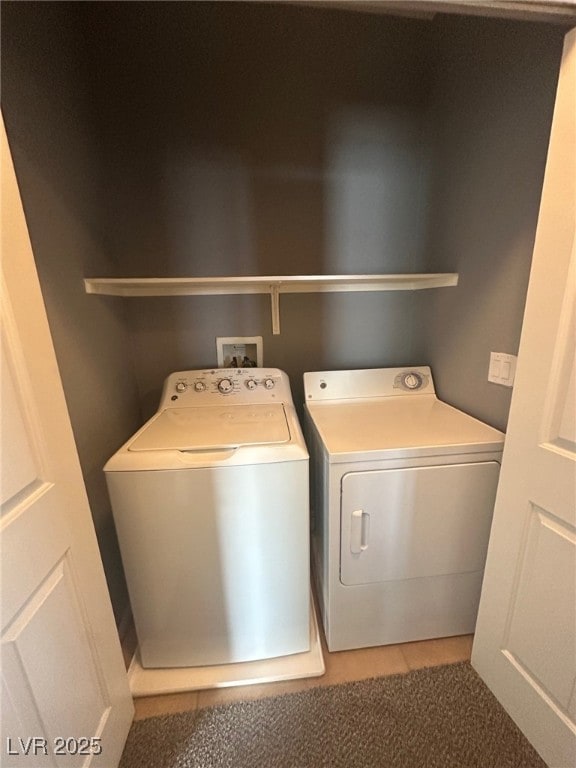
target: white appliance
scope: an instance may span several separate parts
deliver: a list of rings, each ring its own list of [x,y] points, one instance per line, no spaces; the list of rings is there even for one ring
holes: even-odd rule
[[[307,652],[310,646],[309,526],[308,455],[292,401],[288,378],[281,370],[249,368],[174,372],[166,380],[158,412],[108,461],[105,469],[139,643],[141,667],[152,668],[231,664]]]
[[[474,630],[504,440],[505,435],[437,399],[429,367],[304,373],[306,428],[312,467],[313,564],[328,647],[332,651],[470,633]]]

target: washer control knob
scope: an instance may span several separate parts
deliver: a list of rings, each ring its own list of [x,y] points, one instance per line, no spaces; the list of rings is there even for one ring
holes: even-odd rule
[[[257,385],[257,383],[255,379],[247,379],[245,383],[245,385],[248,390],[252,390],[256,389]]]
[[[275,385],[275,383],[273,379],[272,378],[268,378],[264,380],[264,387],[267,389],[273,389]]]
[[[200,392],[205,391],[206,387],[205,383],[201,381],[197,381],[194,385],[194,389],[196,392]]]
[[[416,373],[408,373],[403,377],[403,382],[406,387],[411,390],[419,389],[422,385],[422,378]]]
[[[232,381],[228,378],[224,378],[219,381],[217,386],[219,391],[224,394],[226,394],[232,391],[233,387]]]
[[[175,388],[178,393],[182,393],[186,391],[187,387],[187,383],[183,381],[178,381],[175,387]]]

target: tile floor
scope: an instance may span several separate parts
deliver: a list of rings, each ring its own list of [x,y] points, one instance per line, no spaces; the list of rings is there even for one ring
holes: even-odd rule
[[[468,635],[348,651],[328,652],[322,635],[323,652],[326,669],[324,676],[282,682],[214,689],[139,698],[135,699],[135,720],[158,715],[180,712],[241,700],[267,697],[314,687],[406,672],[419,668],[457,662],[470,659],[473,635]],[[124,640],[125,658],[128,664],[135,646],[135,635],[131,631]]]

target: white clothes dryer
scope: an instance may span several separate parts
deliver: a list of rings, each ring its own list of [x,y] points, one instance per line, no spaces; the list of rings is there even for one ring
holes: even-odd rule
[[[306,432],[311,458],[312,492],[311,500],[313,565],[328,648],[333,651],[470,633],[474,631],[505,434],[438,400],[429,367],[362,370],[304,373]]]
[[[309,520],[308,455],[293,404],[287,375],[279,370],[247,368],[174,372],[166,380],[158,412],[106,463],[105,470],[139,644],[141,665],[148,668],[217,665],[303,653],[310,648]]]

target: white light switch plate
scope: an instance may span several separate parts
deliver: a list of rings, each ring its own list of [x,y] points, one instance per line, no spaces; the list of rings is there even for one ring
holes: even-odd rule
[[[513,387],[517,360],[516,356],[504,353],[495,352],[491,352],[490,359],[490,363],[488,375],[488,381],[494,383],[509,387]]]

